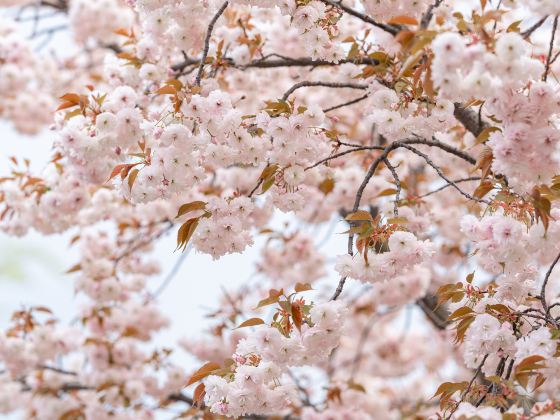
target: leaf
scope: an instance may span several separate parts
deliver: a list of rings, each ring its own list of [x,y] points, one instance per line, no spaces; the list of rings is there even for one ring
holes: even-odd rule
[[[479,155],[474,170],[480,169],[482,172],[482,179],[486,178],[490,172],[493,159],[493,152],[491,148],[487,146],[484,146]]]
[[[238,329],[246,327],[255,326],[265,324],[265,322],[260,318],[250,318],[242,323],[237,327],[234,329]]]
[[[45,313],[49,314],[53,314],[53,313],[49,308],[42,306],[37,306],[32,308],[33,311]]]
[[[538,187],[535,187],[531,195],[533,201],[533,205],[535,210],[535,213],[537,224],[539,220],[541,220],[545,229],[545,234],[548,229],[551,216],[551,201],[541,195]]]
[[[446,404],[456,392],[460,391],[462,392],[466,390],[468,386],[468,382],[464,381],[465,382],[452,383],[454,382],[445,382],[440,385],[436,391],[436,393],[431,397],[434,398],[440,394],[440,407],[443,408]]]
[[[416,18],[406,15],[398,15],[400,16],[396,16],[393,18],[388,22],[389,24],[398,25],[418,25],[418,22]]]
[[[279,168],[280,167],[276,164],[272,164],[274,165],[269,165],[263,169],[263,170],[259,177],[259,180],[264,180],[269,178],[274,175]]]
[[[403,216],[398,216],[396,217],[388,218],[387,223],[392,224],[399,225],[406,224],[409,222],[407,218]]]
[[[129,191],[131,191],[139,171],[138,169],[135,169],[131,171],[128,177],[128,181]]]
[[[278,290],[274,289],[270,289],[272,290],[269,290],[269,296],[266,298],[260,301],[255,309],[276,303],[283,294],[283,289]]]
[[[335,181],[331,178],[327,178],[319,184],[318,189],[325,195],[327,195],[333,191],[335,185]]]
[[[456,332],[456,343],[461,343],[464,339],[466,333],[471,323],[475,320],[475,316],[471,316],[466,316],[462,319],[457,327]]]
[[[295,303],[291,305],[291,310],[293,322],[297,329],[301,332],[302,320],[303,318],[302,313],[302,309],[300,304]]]
[[[521,20],[513,22],[509,25],[506,31],[509,32],[515,32],[519,33],[520,31],[520,25],[522,22]]]
[[[488,193],[493,190],[494,186],[492,182],[492,181],[486,179],[481,181],[481,182],[474,191],[473,194],[474,197],[481,199]]]
[[[64,101],[72,103],[75,105],[79,105],[81,100],[80,95],[73,93],[68,93],[64,95],[59,98],[63,100],[65,100]]]
[[[205,389],[205,385],[204,383],[200,383],[195,389],[193,395],[193,399],[194,403],[197,407],[201,407],[203,404],[206,393]]]
[[[169,85],[173,86],[177,91],[181,90],[183,87],[183,83],[179,80],[175,79],[171,79],[167,81],[166,84]]]
[[[194,373],[189,380],[186,385],[187,386],[199,381],[204,378],[210,375],[215,371],[220,369],[220,365],[214,362],[209,362],[205,364]]]
[[[497,131],[501,133],[501,129],[497,127],[485,127],[487,128],[483,129],[477,137],[473,145],[474,146],[476,145],[485,143],[489,138],[490,134]]]
[[[79,271],[82,269],[81,264],[76,264],[66,271],[66,275],[67,274]]]
[[[466,306],[464,306],[454,311],[450,316],[449,314],[448,320],[450,321],[463,318],[474,313],[474,311],[470,308]]]
[[[297,282],[295,286],[295,292],[302,292],[306,291],[313,290],[310,284],[308,283],[301,283]]]
[[[202,201],[196,201],[192,202],[181,205],[178,211],[176,218],[177,218],[187,213],[198,210],[204,210],[206,206],[207,203]]]
[[[182,224],[178,231],[177,238],[177,246],[176,250],[181,249],[181,248],[185,249],[188,242],[194,233],[199,222],[200,218],[194,218],[188,220]]]
[[[540,363],[547,359],[545,357],[538,355],[534,355],[528,357],[524,359],[516,366],[515,371],[516,373],[541,369],[546,368],[546,364]]]
[[[487,312],[489,311],[493,311],[498,312],[498,314],[508,315],[512,312],[511,311],[508,307],[502,304],[495,304],[491,305],[487,305],[486,308]],[[490,314],[493,315],[495,314]]]
[[[373,222],[373,218],[371,214],[367,211],[361,210],[359,210],[346,216],[345,220],[350,221],[369,221]]]
[[[122,180],[123,179],[127,177],[130,170],[135,166],[141,164],[139,163],[135,163],[133,164],[120,164],[116,166],[115,167],[112,171],[108,180],[106,181],[109,181],[116,176],[120,174]]]
[[[347,382],[347,384],[348,388],[359,392],[366,393],[366,390],[364,386],[351,380]]]
[[[545,379],[543,375],[537,371],[545,368],[547,366],[542,362],[546,359],[543,356],[535,355],[534,356],[530,356],[524,359],[516,366],[515,371],[515,378],[523,388],[527,390],[528,384],[531,377],[535,377],[535,385],[534,390],[541,386],[544,383]]]
[[[177,90],[174,86],[170,85],[165,85],[157,90],[155,93],[160,95],[165,94],[175,95],[177,94]]]
[[[70,102],[63,102],[54,112],[62,110],[76,106],[77,106],[77,104]]]
[[[377,195],[377,197],[381,197],[394,195],[398,192],[396,191],[398,190],[390,188],[384,190]]]

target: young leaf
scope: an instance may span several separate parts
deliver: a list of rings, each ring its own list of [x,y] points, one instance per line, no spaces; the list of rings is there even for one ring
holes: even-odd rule
[[[295,292],[302,292],[306,291],[313,290],[310,284],[308,283],[301,283],[297,282],[295,286]]]
[[[237,327],[234,329],[238,329],[246,327],[255,326],[265,324],[265,323],[262,319],[258,318],[250,318],[242,323]]]
[[[205,389],[205,385],[204,383],[200,383],[195,389],[193,395],[193,399],[194,403],[197,407],[201,407],[203,404],[206,393]]]
[[[209,362],[205,364],[194,373],[189,380],[186,385],[187,386],[199,381],[204,378],[210,375],[215,371],[220,369],[220,365],[214,362]]]
[[[181,205],[178,211],[176,218],[177,218],[187,213],[198,210],[204,210],[206,206],[207,203],[202,201],[196,201],[192,202]]]

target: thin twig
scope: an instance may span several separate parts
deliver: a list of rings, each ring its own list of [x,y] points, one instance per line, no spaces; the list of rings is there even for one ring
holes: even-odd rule
[[[451,419],[454,413],[458,408],[461,402],[463,402],[466,396],[467,396],[471,389],[474,382],[480,373],[489,355],[487,353],[477,368],[473,376],[464,392],[461,395],[460,399],[454,406],[454,407],[447,417],[446,415],[445,419]]]
[[[327,0],[320,0],[326,4],[338,8],[351,15],[363,21],[379,28],[395,36],[400,30],[398,27],[377,22],[372,18],[353,9],[341,3],[341,1]]]
[[[449,183],[447,183],[441,187],[422,195],[418,196],[417,198],[421,199],[439,192],[453,185]],[[478,181],[482,178],[478,177],[468,177],[470,178],[465,178],[452,181],[456,184],[472,181]]]
[[[357,191],[352,213],[356,212],[360,206],[363,193],[368,184],[380,163],[385,160],[392,151],[401,147],[405,148],[422,157],[428,164],[434,168],[440,177],[449,183],[463,195],[468,198],[474,201],[488,203],[487,201],[475,198],[463,191],[452,181],[447,178],[442,172],[437,165],[434,164],[428,156],[411,146],[411,144],[421,144],[439,148],[465,160],[471,164],[475,164],[476,160],[468,154],[454,147],[438,141],[434,139],[430,140],[418,137],[410,139],[396,141],[388,145],[383,151],[372,163],[362,182]],[[347,277],[342,277],[339,281],[338,285],[331,299],[335,300],[339,297],[343,290]],[[348,254],[353,257],[353,234],[349,234],[348,241]],[[351,151],[356,151],[360,148],[356,148]]]
[[[160,296],[161,294],[168,286],[177,274],[179,271],[183,263],[194,247],[192,242],[188,244],[188,245],[185,251],[179,257],[171,270],[164,280],[155,292],[150,296],[150,300],[154,300]]]
[[[547,81],[548,75],[549,74],[552,57],[553,50],[554,46],[555,37],[558,25],[558,21],[559,17],[557,15],[554,19],[553,24],[551,38],[549,46],[549,50],[548,52],[546,64],[545,71],[542,77],[543,81]]]
[[[541,27],[548,18],[548,16],[544,16],[532,26],[525,31],[521,33],[521,34],[525,40],[526,39],[530,37],[534,31]]]
[[[546,288],[552,272],[554,268],[560,259],[560,252],[556,257],[552,264],[549,268],[545,276],[541,289],[540,294],[540,298],[541,304],[546,314],[548,315],[549,311],[548,305],[546,301]]]
[[[338,109],[355,104],[360,102],[368,98],[370,94],[365,94],[365,95],[347,102],[324,109],[323,112],[326,113],[330,112],[334,110]]]
[[[396,191],[394,205],[394,216],[397,217],[398,215],[398,204],[400,200],[400,194],[402,189],[401,182],[399,178],[395,168],[386,157],[384,160],[385,164],[391,173],[394,179],[396,187]]]
[[[383,150],[385,149],[381,146],[375,147],[375,148],[371,146],[362,146],[358,147],[354,147],[354,148],[337,153],[321,160],[312,165],[305,168],[305,171],[309,170],[329,161],[354,152],[366,150]]]
[[[366,90],[369,86],[364,84],[350,83],[324,82],[322,81],[302,81],[292,86],[289,90],[285,92],[282,98],[283,101],[286,101],[291,94],[298,89],[304,87],[310,87],[317,86],[333,88],[349,88],[353,89]]]
[[[213,29],[216,23],[219,18],[223,13],[227,7],[230,1],[225,1],[217,12],[212,19],[208,27],[203,51],[198,70],[195,79],[195,85],[200,86],[203,69],[208,55],[211,36],[212,36]]]
[[[487,200],[477,198],[460,189],[456,183],[445,176],[441,170],[427,155],[415,148],[406,144],[404,144],[401,146],[411,151],[415,154],[421,157],[425,160],[427,164],[433,168],[440,177],[450,184],[462,195],[468,199],[481,203],[490,204]]]

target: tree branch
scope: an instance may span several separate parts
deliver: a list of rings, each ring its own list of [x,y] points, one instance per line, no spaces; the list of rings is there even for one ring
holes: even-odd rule
[[[326,4],[338,8],[351,15],[363,21],[381,29],[389,33],[394,36],[400,31],[400,28],[390,25],[382,23],[377,22],[372,18],[353,9],[343,4],[342,5],[342,0],[337,1],[331,0],[320,0]]]
[[[541,304],[546,314],[548,315],[550,309],[546,301],[546,288],[553,270],[556,265],[560,259],[560,253],[559,253],[549,268],[545,276],[541,289],[539,298],[541,302]]]
[[[287,91],[286,91],[282,97],[282,101],[286,101],[290,95],[298,89],[304,87],[311,87],[318,86],[332,88],[345,88],[362,90],[366,90],[369,86],[364,84],[348,83],[327,82],[317,81],[302,81],[294,85]]]
[[[395,167],[391,165],[390,161],[386,158],[385,157],[384,162],[385,164],[391,173],[394,179],[396,187],[396,191],[394,205],[394,216],[397,217],[398,215],[398,205],[400,198],[401,189],[402,189],[401,183],[397,173]]]
[[[544,16],[532,26],[525,31],[521,33],[521,34],[525,40],[526,39],[530,37],[534,31],[541,27],[548,18],[548,16]]]
[[[216,23],[219,18],[223,13],[227,7],[229,3],[228,1],[225,1],[217,12],[212,19],[208,27],[203,51],[198,70],[195,79],[195,85],[200,86],[202,74],[206,59],[208,55],[210,40],[212,35],[213,29]]]
[[[360,102],[368,98],[370,94],[365,94],[365,95],[347,102],[324,109],[323,110],[324,114],[332,111],[338,109],[355,104]]]
[[[556,33],[558,25],[558,21],[559,17],[557,15],[554,19],[553,24],[551,38],[549,46],[549,49],[547,57],[545,71],[542,78],[546,83],[548,76],[550,69],[555,38]]]

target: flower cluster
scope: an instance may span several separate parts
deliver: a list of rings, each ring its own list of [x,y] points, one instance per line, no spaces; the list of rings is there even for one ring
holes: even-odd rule
[[[465,39],[460,34],[447,32],[436,37],[431,45],[434,55],[432,66],[432,76],[434,84],[439,90],[439,97],[455,101],[463,101],[472,98],[483,100],[493,98],[497,92],[524,87],[530,80],[538,80],[544,69],[541,62],[529,56],[529,45],[518,33],[503,34],[496,40],[495,53],[487,51],[485,46],[481,43],[474,43],[468,46]]]
[[[483,269],[492,274],[499,274],[503,273],[507,276],[515,276],[522,273],[531,274],[534,270],[533,262],[536,257],[538,261],[550,262],[559,250],[556,241],[560,234],[558,222],[553,220],[546,236],[542,225],[534,224],[528,228],[524,223],[511,216],[506,216],[502,214],[492,214],[479,219],[471,215],[465,216],[461,222],[461,230],[465,235],[475,246],[477,261]],[[552,212],[554,219],[558,217],[558,209]],[[551,246],[542,247],[538,245],[542,241]]]
[[[559,161],[556,153],[560,137],[560,133],[552,121],[554,115],[560,111],[557,94],[552,87],[543,82],[537,82],[532,85],[527,93],[508,90],[502,91],[489,102],[489,111],[503,122],[503,131],[494,131],[491,135],[487,144],[492,148],[494,159],[492,165],[492,170],[507,176],[511,184],[521,191],[530,191],[535,185],[548,184],[557,172]]]
[[[214,375],[209,376],[206,382],[208,399],[207,403],[215,413],[235,417],[251,413],[264,415],[280,412],[294,402],[296,389],[293,384],[278,385],[286,367],[292,366],[311,365],[324,361],[338,344],[344,319],[344,306],[338,303],[314,305],[310,310],[311,326],[303,326],[300,334],[285,336],[275,327],[260,327],[255,333],[239,342],[232,358],[235,363],[230,367],[231,373],[223,377]]]
[[[26,134],[35,134],[52,121],[52,110],[54,106],[53,91],[56,86],[56,66],[52,60],[42,59],[34,54],[32,45],[10,20],[0,19],[0,94],[3,99],[0,108],[0,117],[11,120],[17,130]],[[31,120],[28,115],[34,115]]]
[[[423,262],[433,254],[432,245],[427,241],[422,241],[417,239],[415,235],[409,232],[400,231],[396,231],[389,238],[387,243],[389,250],[386,252],[377,253],[373,250],[368,248],[364,251],[364,255],[353,256],[347,255],[339,256],[336,267],[335,268],[341,276],[348,277],[369,283],[385,282],[397,276],[403,275],[407,269],[411,268]]]
[[[400,0],[388,2],[369,0],[365,0],[363,3],[368,14],[382,21],[388,21],[398,16],[408,16],[420,19],[423,13],[429,5],[429,0]]]
[[[399,97],[393,90],[382,87],[375,91],[372,98],[375,109],[369,118],[378,128],[380,134],[391,140],[398,140],[404,138],[413,134],[424,137],[431,137],[434,133],[448,130],[455,124],[455,120],[453,116],[454,108],[453,103],[448,100],[440,100],[432,107],[424,107],[414,103],[403,105],[399,105]]]
[[[70,25],[76,42],[82,44],[92,39],[100,43],[109,44],[116,41],[115,31],[122,28],[130,28],[134,18],[130,9],[121,0],[96,0],[92,1],[82,0],[74,0],[69,3],[69,8],[68,13]],[[91,19],[90,16],[96,16],[96,19]]]

